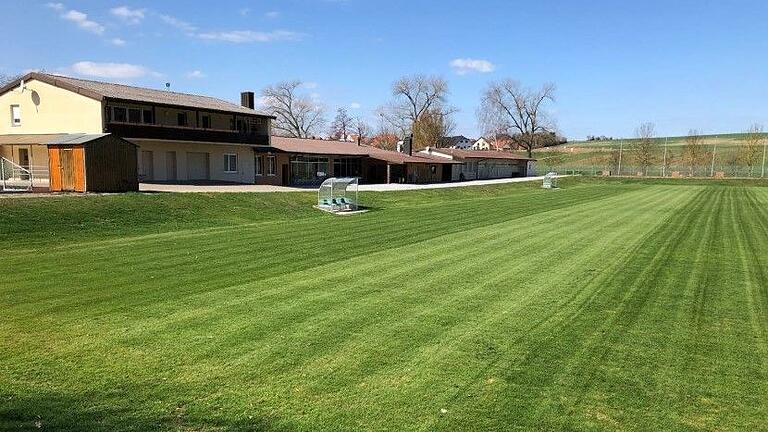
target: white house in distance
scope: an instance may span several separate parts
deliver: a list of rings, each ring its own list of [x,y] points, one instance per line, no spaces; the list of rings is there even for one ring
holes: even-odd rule
[[[491,145],[483,136],[476,141],[475,142],[471,147],[472,150],[489,150],[491,149]]]
[[[439,147],[443,148],[460,149],[467,150],[471,149],[474,142],[473,140],[462,135],[458,136],[443,137],[440,141],[440,145]]]

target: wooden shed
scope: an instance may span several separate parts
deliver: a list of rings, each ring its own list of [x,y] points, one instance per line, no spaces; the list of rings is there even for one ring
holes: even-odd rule
[[[137,146],[112,134],[69,134],[47,143],[49,160],[50,184],[50,191],[103,192],[117,192],[138,191]]]

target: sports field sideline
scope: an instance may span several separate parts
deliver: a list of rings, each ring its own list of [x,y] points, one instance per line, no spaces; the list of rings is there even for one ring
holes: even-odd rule
[[[758,183],[561,179],[561,190],[542,190],[539,183],[363,194],[371,212],[343,219],[312,210],[314,193],[236,194],[141,194],[0,200],[0,276],[0,430],[266,430],[273,431],[404,430],[767,430],[768,406],[768,187]]]

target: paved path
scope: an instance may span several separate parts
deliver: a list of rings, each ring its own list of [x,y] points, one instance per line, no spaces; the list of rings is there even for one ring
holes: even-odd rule
[[[199,193],[218,192],[241,193],[278,192],[313,192],[318,189],[262,185],[178,185],[141,183],[139,191],[148,192],[164,192]],[[485,180],[479,180],[459,182],[427,184],[375,184],[358,186],[360,191],[398,191],[436,189],[477,186],[536,181],[542,181],[543,177],[528,177]]]

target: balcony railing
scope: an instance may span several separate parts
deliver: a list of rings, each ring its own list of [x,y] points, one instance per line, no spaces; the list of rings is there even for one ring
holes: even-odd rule
[[[106,127],[106,131],[122,138],[136,138],[201,142],[269,145],[269,137],[266,133],[249,132],[215,129],[208,129],[188,127],[142,124],[115,122],[109,122]]]

